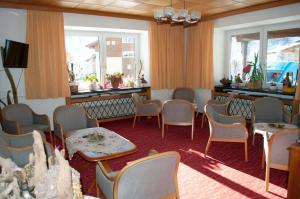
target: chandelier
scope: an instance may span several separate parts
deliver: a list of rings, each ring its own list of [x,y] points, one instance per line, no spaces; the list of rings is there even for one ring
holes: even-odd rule
[[[184,1],[184,8],[176,11],[172,6],[172,0],[171,1],[171,6],[163,8],[156,9],[154,13],[154,17],[157,22],[170,22],[171,24],[178,23],[183,23],[184,25],[188,25],[198,23],[201,18],[201,12],[195,11],[191,11],[189,15],[189,13],[187,9],[185,9],[185,0]]]

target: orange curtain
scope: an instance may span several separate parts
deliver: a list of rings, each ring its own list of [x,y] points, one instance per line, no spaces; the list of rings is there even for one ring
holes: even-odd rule
[[[194,26],[188,27],[187,50],[186,78],[186,86],[188,87],[195,88],[214,89],[213,68],[213,21],[204,21],[206,22],[201,22]]]
[[[37,99],[63,97],[70,96],[70,93],[68,83],[68,77],[66,63],[66,58],[64,34],[64,24],[63,13],[54,12],[34,11],[28,10],[27,17],[27,41],[29,44],[29,48],[28,67],[25,71],[25,77],[26,99]]]
[[[155,22],[152,22],[150,32],[150,62],[151,84],[152,89],[161,89],[170,88],[168,89],[184,86],[184,31],[182,25],[171,26],[170,24],[159,24]]]

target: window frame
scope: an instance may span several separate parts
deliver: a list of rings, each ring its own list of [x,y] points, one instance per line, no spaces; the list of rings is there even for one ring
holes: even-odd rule
[[[281,23],[265,25],[261,26],[244,28],[226,31],[225,35],[226,39],[226,44],[225,42],[226,47],[225,56],[226,60],[225,67],[225,74],[227,74],[229,78],[230,77],[231,65],[230,61],[231,59],[231,37],[235,35],[245,34],[256,33],[260,33],[260,42],[259,59],[259,63],[261,64],[263,71],[264,77],[266,74],[267,51],[268,44],[268,40],[267,35],[268,31],[272,31],[288,29],[300,28],[300,21],[295,21],[291,22]],[[265,77],[262,86],[266,86],[266,78]],[[299,69],[300,67],[300,59],[299,61]]]
[[[102,85],[105,81],[105,77],[106,71],[105,72],[106,60],[106,43],[105,41],[107,37],[133,37],[135,40],[135,49],[134,47],[135,55],[135,60],[137,61],[141,59],[140,55],[141,53],[139,49],[141,37],[142,36],[138,33],[117,32],[100,31],[96,31],[78,30],[66,30],[65,28],[65,37],[70,36],[85,36],[98,37],[99,47],[100,45],[99,56],[99,66],[96,70],[97,76],[99,80],[99,81]],[[138,69],[136,69],[135,72],[134,76],[137,77],[138,73]]]

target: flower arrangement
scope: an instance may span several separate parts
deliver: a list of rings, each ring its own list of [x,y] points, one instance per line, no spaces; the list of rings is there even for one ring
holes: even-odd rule
[[[119,84],[122,83],[123,83],[122,76],[123,78],[124,74],[119,72],[116,72],[112,74],[106,74],[106,79],[110,81],[113,88],[118,88]]]
[[[249,62],[243,69],[243,79],[247,79],[246,78],[248,75],[249,82],[250,87],[255,88],[260,88],[261,86],[262,81],[264,78],[262,68],[258,61],[258,53],[255,53],[254,58],[254,62]]]

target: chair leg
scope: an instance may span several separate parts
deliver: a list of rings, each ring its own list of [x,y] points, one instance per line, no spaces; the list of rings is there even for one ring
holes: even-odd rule
[[[245,145],[244,143],[245,147],[245,162],[248,162],[248,151],[247,140],[245,140]]]
[[[192,124],[191,136],[191,140],[193,140],[194,134],[194,124]]]
[[[160,129],[160,117],[158,113],[157,118],[158,122],[158,126]]]
[[[202,129],[204,125],[205,115],[206,114],[202,113],[202,119],[201,123],[201,127]]]
[[[261,167],[263,169],[264,169],[265,163],[265,156],[264,149],[262,153]]]
[[[254,147],[255,143],[255,132],[252,133],[253,137],[252,140],[252,144]]]
[[[99,188],[96,182],[96,193],[97,197],[100,197],[100,193]]]
[[[265,182],[265,191],[268,192],[269,188],[269,184],[270,170],[270,166],[268,162],[266,166]]]
[[[162,139],[164,139],[164,127],[165,127],[164,123],[162,123]]]
[[[133,129],[135,126],[136,118],[137,116],[135,114],[133,124]]]
[[[209,139],[207,144],[206,147],[204,156],[206,159],[206,156],[208,152],[211,142],[211,140]]]

